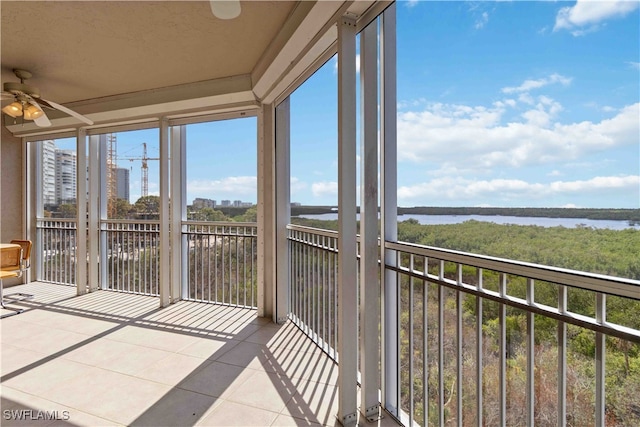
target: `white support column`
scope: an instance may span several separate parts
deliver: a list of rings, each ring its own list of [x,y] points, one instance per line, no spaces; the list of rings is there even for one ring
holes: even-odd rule
[[[160,307],[165,307],[169,305],[171,301],[171,273],[170,264],[171,260],[170,253],[170,237],[169,232],[170,228],[169,203],[169,130],[168,121],[165,117],[160,120],[160,139],[159,143],[160,157],[159,163],[160,173],[160,206],[159,210],[160,232],[160,258],[159,262],[160,300]]]
[[[22,144],[22,159],[24,159],[22,163],[23,189],[25,196],[23,200],[24,232],[25,238],[34,242],[37,237],[37,217],[35,213],[35,207],[37,203],[35,198],[36,194],[36,183],[34,179],[33,165],[31,156],[33,144],[28,143],[23,137]],[[29,283],[34,280],[34,276],[33,271],[36,269],[32,268],[27,269],[23,275],[23,283]],[[32,250],[31,255],[31,266],[34,266],[34,253],[37,251]],[[43,252],[39,249],[37,252]],[[39,246],[40,249],[43,247]]]
[[[76,141],[76,175],[77,179],[76,198],[77,213],[76,222],[76,278],[77,294],[82,295],[86,293],[87,285],[87,203],[87,151],[86,130],[82,128],[77,130]]]
[[[274,174],[275,142],[274,125],[274,105],[263,105],[257,117],[257,221],[258,225],[257,248],[257,264],[258,268],[257,285],[257,299],[258,317],[267,317],[272,315],[274,302],[272,297],[274,293],[275,273],[275,233]]]
[[[36,250],[32,250],[31,270],[35,272],[35,280],[41,280],[43,275],[42,267],[43,263],[42,261],[43,252],[42,231],[37,228],[37,218],[43,217],[42,182],[42,162],[41,157],[42,141],[25,143],[25,157],[27,164],[27,193],[29,196],[27,201],[26,218],[27,229],[26,234],[29,239],[33,240]]]
[[[289,311],[289,256],[287,236],[287,226],[290,222],[290,99],[286,98],[275,109],[275,157],[273,165],[275,176],[275,249],[276,275],[273,290],[273,300],[274,304],[273,321],[280,324],[286,322]]]
[[[394,2],[382,14],[380,62],[381,61],[381,176],[381,218],[382,264],[381,268],[382,290],[382,361],[383,370],[382,387],[383,406],[395,415],[399,416],[398,388],[399,366],[398,354],[399,340],[399,318],[396,274],[385,269],[385,265],[396,266],[396,252],[384,250],[384,242],[397,242],[397,135],[396,116],[397,112],[396,97],[396,3]]]
[[[102,263],[99,264],[100,254],[99,246],[101,239],[100,225],[101,211],[101,205],[105,204],[104,208],[106,212],[106,185],[101,185],[102,182],[106,183],[106,162],[104,168],[101,164],[101,147],[104,152],[104,163],[106,160],[106,135],[92,135],[89,139],[89,199],[88,228],[87,239],[89,246],[89,274],[88,278],[90,291],[97,290],[101,285],[104,290],[106,287],[106,281],[100,281],[100,264],[102,264],[103,278],[106,274],[106,252],[102,253]]]
[[[338,251],[338,351],[339,355],[338,372],[338,420],[344,425],[355,425],[357,418],[357,350],[358,334],[357,278],[356,166],[356,52],[355,48],[356,34],[356,21],[350,16],[342,16],[338,22],[338,211]]]
[[[183,248],[182,221],[186,219],[186,207],[185,203],[186,189],[186,169],[185,164],[186,130],[186,126],[173,126],[171,129],[170,142],[171,154],[170,158],[171,166],[171,190],[170,194],[172,203],[170,204],[171,212],[171,295],[170,299],[172,303],[178,301],[182,298],[182,289],[186,272],[182,270],[186,268],[186,263],[183,263]]]
[[[361,411],[369,421],[374,421],[380,417],[380,404],[378,395],[379,361],[378,355],[379,347],[378,337],[379,311],[378,297],[380,292],[378,262],[379,258],[378,233],[378,148],[377,141],[378,131],[377,52],[377,22],[374,21],[363,30],[360,36],[360,80],[361,172],[360,223],[360,339],[361,403]]]

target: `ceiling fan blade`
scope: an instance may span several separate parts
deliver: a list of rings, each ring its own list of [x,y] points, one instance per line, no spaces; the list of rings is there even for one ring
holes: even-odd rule
[[[51,101],[45,100],[41,98],[40,101],[44,104],[56,109],[76,118],[81,121],[89,125],[93,125],[95,123],[86,117],[70,109],[61,105]]]
[[[240,0],[210,0],[210,7],[213,15],[220,19],[227,20],[233,19],[239,16],[241,12]]]
[[[1,92],[1,99],[10,99],[15,98],[15,95],[9,92],[3,92],[5,91]]]
[[[35,124],[39,127],[48,127],[52,126],[50,121],[44,112],[42,108],[35,100],[31,99],[29,99],[29,103],[34,106],[43,113],[40,117],[36,118],[33,120]]]

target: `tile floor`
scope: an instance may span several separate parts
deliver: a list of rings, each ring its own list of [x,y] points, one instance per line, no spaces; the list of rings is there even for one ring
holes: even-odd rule
[[[114,425],[181,426],[253,425],[257,426],[336,425],[338,367],[290,322],[281,327],[256,316],[256,311],[183,301],[160,310],[156,298],[138,295],[101,291],[77,297],[73,287],[34,282],[6,289],[6,294],[25,292],[35,294],[35,299],[13,302],[12,306],[25,308],[26,312],[0,320],[1,360],[1,426],[110,426]],[[361,425],[397,425],[388,415],[377,423],[369,424],[362,418]]]

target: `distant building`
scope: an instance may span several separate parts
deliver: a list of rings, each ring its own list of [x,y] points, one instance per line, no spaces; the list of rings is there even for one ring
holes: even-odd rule
[[[229,200],[222,200],[221,202],[221,206],[223,207],[227,207],[231,206],[231,201]]]
[[[254,206],[254,204],[250,202],[241,202],[240,206],[243,207],[250,207]]]
[[[301,203],[297,202],[291,202],[290,206],[293,207],[297,207],[301,206]]]
[[[76,178],[77,174],[76,167],[76,152],[72,150],[65,150],[57,149],[55,152],[55,185],[56,201],[58,204],[75,203],[76,199]]]
[[[43,205],[56,205],[56,187],[55,183],[56,175],[56,146],[53,140],[42,141],[42,153],[40,169],[42,176],[41,175],[42,201]]]
[[[130,173],[129,169],[125,168],[115,168],[116,180],[116,197],[119,199],[123,199],[130,203]]]
[[[240,200],[234,200],[233,202],[233,206],[236,207],[241,207],[242,205],[242,201]]]
[[[192,204],[193,208],[198,210],[204,208],[215,208],[217,204],[215,200],[211,199],[199,198],[195,198]]]

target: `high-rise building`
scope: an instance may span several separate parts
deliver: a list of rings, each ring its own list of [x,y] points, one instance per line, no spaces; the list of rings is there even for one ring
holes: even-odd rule
[[[130,202],[129,197],[130,199],[130,173],[129,169],[125,168],[115,168],[116,180],[116,196],[118,199],[122,199]]]
[[[77,175],[76,166],[76,152],[72,150],[67,150],[57,149],[55,152],[55,190],[56,200],[57,204],[76,203],[76,179]]]
[[[216,200],[211,199],[199,198],[195,198],[192,204],[192,205],[194,209],[211,208],[215,208],[217,204],[216,205]]]
[[[54,140],[47,140],[42,142],[42,149],[41,166],[40,168],[42,176],[42,203],[45,205],[56,205],[56,187],[55,183],[56,175],[56,146]]]

